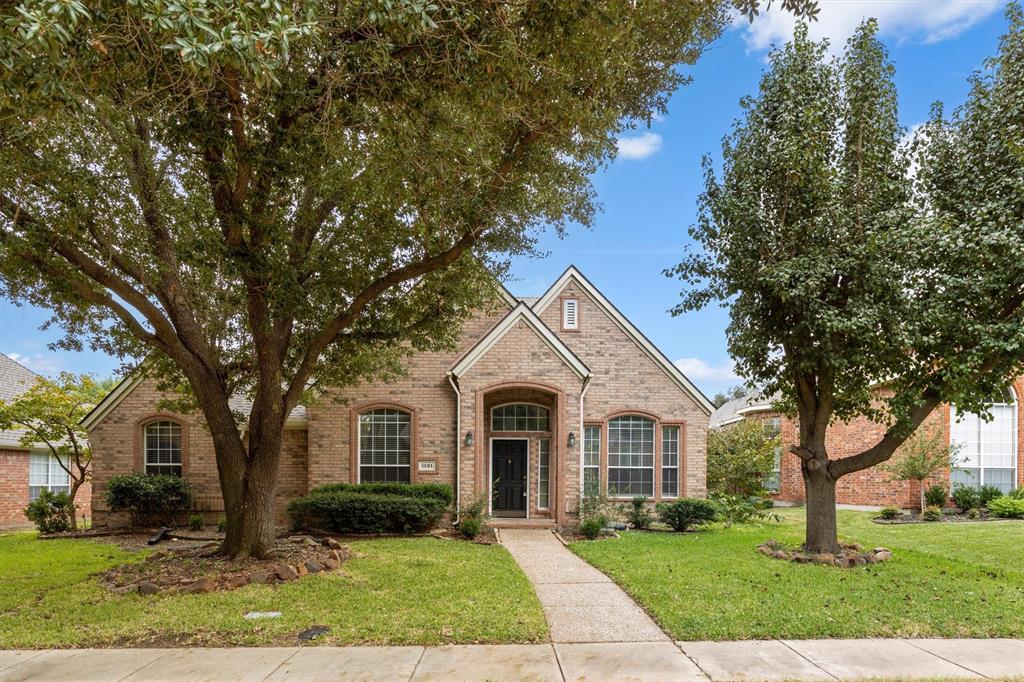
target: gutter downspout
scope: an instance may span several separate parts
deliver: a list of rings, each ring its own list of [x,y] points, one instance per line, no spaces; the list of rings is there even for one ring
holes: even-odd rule
[[[456,432],[455,436],[456,460],[456,505],[454,525],[458,525],[460,519],[461,505],[461,393],[456,380],[452,372],[448,372],[448,378],[456,396]]]
[[[585,457],[584,448],[585,439],[584,428],[584,399],[592,377],[591,375],[587,375],[584,380],[583,386],[580,394],[579,407],[579,488],[578,513],[582,506],[584,491],[584,455]]]

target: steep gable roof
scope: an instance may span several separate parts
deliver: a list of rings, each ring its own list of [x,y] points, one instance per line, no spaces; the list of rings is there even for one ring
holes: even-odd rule
[[[590,369],[568,347],[564,342],[545,325],[527,303],[519,302],[515,307],[457,361],[449,371],[456,377],[460,377],[471,368],[520,321],[525,322],[578,377],[582,379],[590,375]]]
[[[569,266],[566,270],[532,306],[533,311],[539,315],[557,298],[569,281],[574,280],[580,287],[615,324],[658,366],[688,395],[695,401],[706,414],[710,415],[715,408],[708,398],[634,325],[574,266]]]
[[[0,354],[0,401],[9,402],[14,400],[29,389],[35,383],[39,376],[13,359],[4,354]],[[0,446],[21,448],[20,440],[27,431],[23,429],[0,430]]]

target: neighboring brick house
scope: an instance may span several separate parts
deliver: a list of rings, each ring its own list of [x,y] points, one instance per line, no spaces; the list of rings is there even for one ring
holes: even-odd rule
[[[277,500],[277,516],[282,522],[287,501],[327,482],[376,480],[449,483],[463,504],[490,491],[490,512],[506,524],[554,525],[573,523],[584,483],[606,486],[614,498],[643,494],[652,499],[705,495],[705,440],[711,405],[707,398],[577,270],[571,267],[540,298],[518,299],[500,287],[490,310],[482,310],[465,323],[456,351],[414,354],[406,363],[407,375],[392,381],[333,391],[289,416]],[[163,413],[153,381],[128,379],[116,388],[84,421],[94,448],[94,479],[99,493],[110,476],[134,470],[179,473],[192,482],[197,492],[196,508],[210,517],[224,513],[211,439],[199,416]],[[118,523],[97,494],[92,507],[96,523]]]
[[[21,430],[0,431],[0,528],[26,527],[30,525],[23,512],[28,503],[37,497],[42,489],[67,492],[70,488],[69,476],[44,445],[37,448],[26,448],[20,444],[25,431]],[[30,388],[39,376],[6,355],[0,354],[0,400],[7,402],[11,401]],[[79,518],[91,509],[91,485],[88,481],[79,488],[75,501]]]
[[[1006,492],[1024,485],[1024,452],[1020,445],[1024,438],[1024,411],[1020,404],[1024,394],[1024,375],[1013,380],[992,402],[992,421],[986,422],[974,414],[959,414],[953,405],[944,405],[936,408],[923,424],[922,429],[941,429],[947,441],[960,444],[956,469],[946,470],[924,482],[925,487],[938,483],[948,486],[960,484],[977,486],[991,484]],[[799,458],[788,450],[798,440],[798,423],[773,409],[772,401],[754,396],[746,396],[726,402],[711,415],[710,428],[720,428],[743,419],[762,419],[781,434],[782,445],[777,458],[776,472],[768,482],[775,499],[787,502],[804,502],[805,496]],[[920,504],[919,487],[916,482],[894,481],[888,473],[879,467],[873,467],[842,477],[837,484],[837,502],[841,504],[917,508]],[[883,426],[862,417],[849,422],[837,423],[829,427],[825,444],[831,457],[851,456],[878,442],[885,430]]]

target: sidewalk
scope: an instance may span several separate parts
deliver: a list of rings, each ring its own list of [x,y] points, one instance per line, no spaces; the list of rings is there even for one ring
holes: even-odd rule
[[[810,640],[802,641],[563,643],[524,645],[417,647],[333,647],[218,649],[101,649],[41,651],[0,651],[0,681],[5,682],[38,681],[55,682],[294,682],[366,680],[526,680],[570,682],[579,680],[622,681],[751,680],[924,679],[1024,678],[1024,640]]]

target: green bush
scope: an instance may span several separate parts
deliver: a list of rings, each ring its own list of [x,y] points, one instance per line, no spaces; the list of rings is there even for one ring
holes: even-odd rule
[[[977,519],[981,517],[981,513],[979,509],[975,508],[971,508],[967,513],[967,517],[970,519]]]
[[[991,515],[1002,518],[1024,518],[1024,496],[1018,497],[1004,496],[992,500],[988,505],[988,509]]]
[[[717,512],[715,504],[709,500],[696,498],[681,498],[669,503],[660,503],[657,507],[658,514],[661,521],[676,531],[684,531],[690,528],[716,520]]]
[[[1024,487],[1020,487],[1013,490],[1006,496],[1012,499],[1024,499]]]
[[[903,512],[900,508],[894,507],[886,507],[880,510],[880,514],[881,518],[888,520],[893,520],[898,518],[902,516]]]
[[[23,511],[24,515],[35,524],[38,531],[43,534],[69,531],[72,526],[72,518],[75,512],[74,505],[67,493],[62,492],[54,493],[44,488],[36,500],[31,501]]]
[[[205,524],[203,516],[199,514],[195,514],[190,517],[189,522],[189,528],[194,531],[199,531],[203,529]]]
[[[942,508],[935,506],[927,506],[923,513],[922,517],[924,521],[933,522],[941,520],[942,516]]]
[[[947,501],[947,491],[945,486],[941,484],[937,484],[927,488],[925,492],[925,502],[926,506],[935,506],[944,507]]]
[[[644,496],[636,496],[632,498],[630,506],[623,509],[623,514],[628,524],[635,529],[646,529],[650,527],[654,519],[653,512],[647,506],[647,498]]]
[[[432,495],[406,496],[349,491],[315,491],[306,496],[295,499],[289,504],[288,512],[296,528],[305,528],[342,533],[406,533],[421,532],[435,525],[449,507],[444,500]]]
[[[774,503],[771,499],[752,496],[748,497],[744,496],[718,493],[711,496],[717,511],[717,518],[723,522],[726,527],[730,527],[735,523],[746,523],[753,520],[762,521],[781,521],[781,517],[770,511]]]
[[[459,530],[464,537],[471,540],[475,538],[480,534],[482,527],[482,522],[480,519],[471,517],[461,519],[458,526]]]
[[[220,518],[217,523],[217,528],[218,532],[223,533],[226,531],[226,518]]]
[[[390,482],[375,482],[371,483],[334,483],[322,485],[312,489],[309,494],[322,493],[348,492],[361,493],[373,495],[390,495],[402,497],[431,498],[443,501],[445,507],[451,506],[453,502],[453,493],[450,485],[437,483],[419,483],[413,484]]]
[[[601,533],[606,521],[605,517],[598,515],[585,518],[580,524],[580,531],[587,539],[592,540],[596,539]]]
[[[979,507],[988,507],[990,502],[1003,496],[1002,490],[995,486],[985,484],[979,490]]]
[[[461,508],[459,516],[459,523],[458,527],[463,536],[469,539],[473,539],[480,533],[485,519],[488,499],[487,495],[481,495],[476,498]]]
[[[105,500],[110,509],[114,511],[128,511],[133,526],[162,524],[172,525],[178,522],[184,513],[191,507],[192,497],[192,489],[189,483],[180,477],[171,475],[148,475],[140,473],[116,475],[107,481]]]
[[[954,503],[961,511],[965,512],[970,509],[980,507],[980,494],[978,489],[971,486],[967,486],[960,484],[953,487],[951,498]]]

